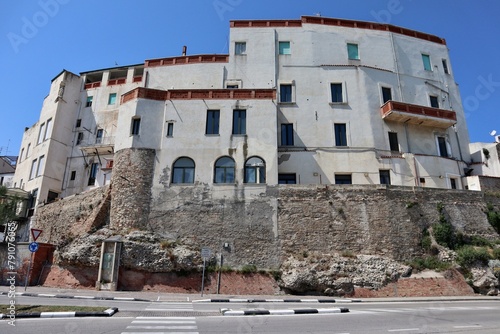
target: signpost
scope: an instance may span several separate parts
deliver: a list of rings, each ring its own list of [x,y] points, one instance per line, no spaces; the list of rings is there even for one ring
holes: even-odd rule
[[[39,245],[36,241],[43,231],[39,229],[31,229],[31,233],[33,240],[34,241],[30,243],[28,248],[31,253],[30,260],[25,282],[25,291],[26,291],[30,274],[32,265],[33,256],[35,252],[39,249]]]
[[[202,280],[201,293],[201,297],[203,297],[204,287],[205,268],[206,266],[206,259],[210,257],[211,255],[211,250],[208,248],[202,248],[201,253],[201,255],[203,259],[203,269]]]

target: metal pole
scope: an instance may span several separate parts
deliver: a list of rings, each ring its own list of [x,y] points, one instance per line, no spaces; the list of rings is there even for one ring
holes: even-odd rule
[[[202,280],[201,293],[201,297],[203,297],[204,288],[204,284],[205,270],[206,259],[204,256],[203,261],[203,267]]]
[[[218,273],[217,291],[217,294],[220,294],[221,277],[222,268],[223,264],[223,254],[221,254],[220,257],[220,265]]]
[[[25,285],[24,289],[26,292],[27,287],[30,274],[31,270],[33,254],[33,252],[31,252],[30,260],[27,274],[25,281]]]

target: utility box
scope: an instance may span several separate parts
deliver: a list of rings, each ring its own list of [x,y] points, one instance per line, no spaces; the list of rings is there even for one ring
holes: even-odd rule
[[[102,242],[98,279],[96,282],[96,290],[105,290],[116,291],[118,284],[118,278],[120,262],[121,250],[122,243],[119,237],[113,237],[106,240]]]

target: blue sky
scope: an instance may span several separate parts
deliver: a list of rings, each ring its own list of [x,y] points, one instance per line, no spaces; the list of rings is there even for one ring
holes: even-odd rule
[[[1,1],[0,6],[0,65],[1,81],[0,98],[2,102],[0,109],[0,155],[18,155],[24,128],[33,125],[38,119],[43,100],[49,90],[50,82],[63,68],[75,73],[121,65],[139,64],[146,59],[180,55],[183,45],[188,45],[188,54],[228,53],[229,19],[298,19],[303,15],[312,15],[387,23],[437,35],[446,39],[450,50],[452,70],[461,91],[471,142],[490,142],[494,139],[488,134],[495,129],[500,133],[500,19],[500,0],[307,0],[186,0],[178,1],[156,0],[24,0],[20,1]]]

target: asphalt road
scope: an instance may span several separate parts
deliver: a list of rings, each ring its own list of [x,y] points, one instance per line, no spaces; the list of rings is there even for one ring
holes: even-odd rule
[[[0,333],[9,333],[90,334],[177,333],[215,333],[219,334],[234,333],[271,333],[275,334],[286,333],[327,333],[331,334],[350,333],[439,333],[500,333],[500,301],[407,302],[374,302],[343,304],[265,303],[257,304],[235,303],[190,303],[99,301],[26,297],[18,297],[18,303],[40,304],[47,302],[70,305],[85,303],[91,304],[95,303],[118,307],[128,305],[128,310],[121,309],[115,316],[108,318],[29,319],[16,319],[16,327],[9,326],[5,320],[0,321]],[[280,309],[346,307],[350,309],[350,313],[276,316],[222,316],[217,313],[220,308],[229,308],[235,310],[241,310],[255,308]],[[0,303],[5,301],[0,297]]]

